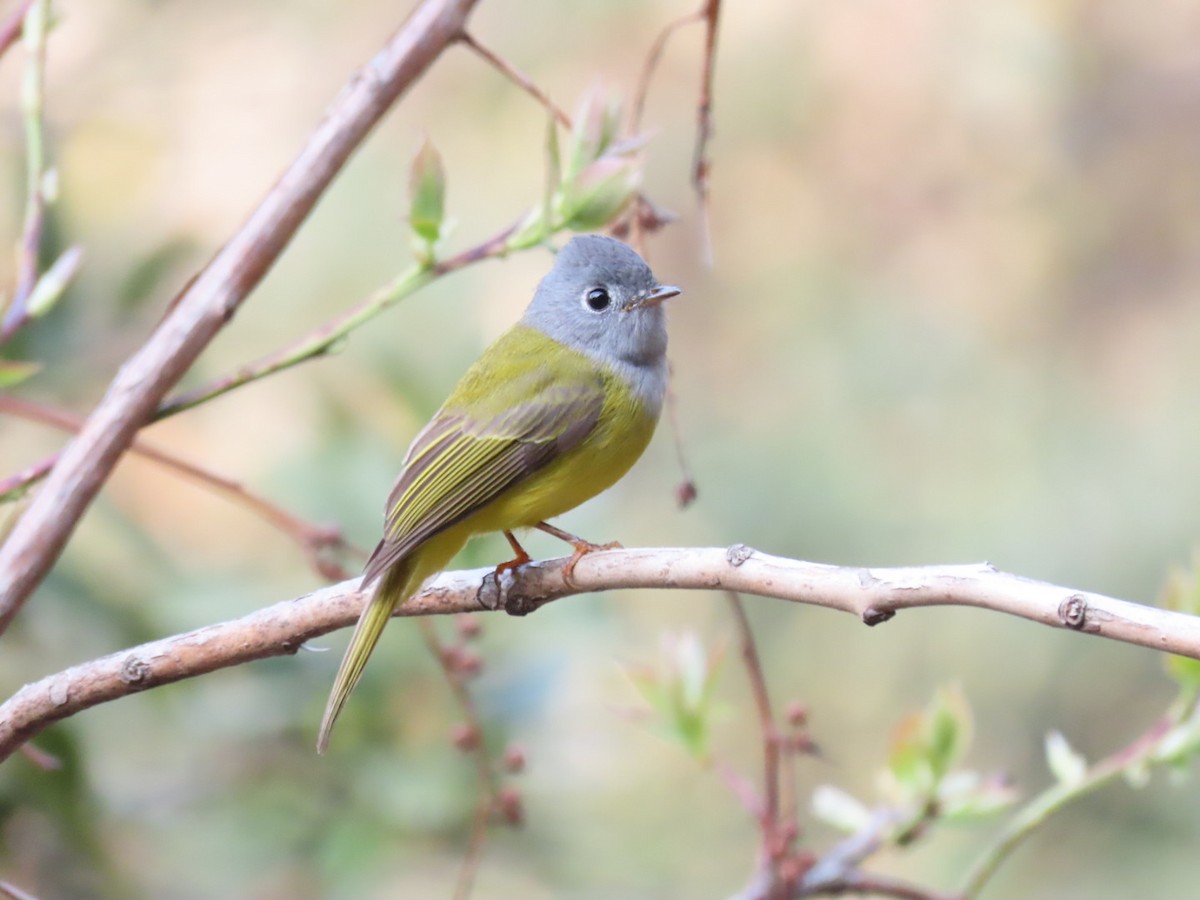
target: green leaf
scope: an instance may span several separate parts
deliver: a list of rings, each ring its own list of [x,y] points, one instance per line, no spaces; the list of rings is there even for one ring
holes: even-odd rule
[[[625,210],[636,194],[640,180],[640,174],[636,161],[629,158],[605,156],[589,164],[573,181],[563,186],[559,207],[561,219],[565,226],[576,231],[594,231],[608,224]]]
[[[887,762],[888,773],[905,795],[925,795],[934,788],[933,772],[929,764],[923,739],[924,727],[924,713],[913,712],[906,715],[893,731]]]
[[[925,710],[910,714],[902,720],[893,733],[887,766],[889,775],[898,795],[895,799],[902,803],[935,796],[940,782],[964,756],[971,742],[972,724],[970,710],[964,695],[959,688],[943,688],[938,691]]]
[[[567,168],[563,174],[564,183],[570,182],[591,163],[604,155],[619,133],[622,107],[619,96],[608,97],[602,87],[597,84],[584,96],[575,114]]]
[[[971,712],[961,688],[955,686],[938,690],[927,714],[930,761],[939,779],[964,757],[971,743],[973,727]]]
[[[19,384],[38,372],[42,367],[40,363],[0,359],[0,389],[11,388]]]
[[[655,728],[665,736],[679,743],[697,760],[707,761],[711,726],[715,710],[712,700],[720,658],[720,653],[710,654],[692,632],[663,636],[658,666],[626,671],[630,678],[656,715]]]
[[[1085,758],[1072,749],[1064,736],[1059,731],[1052,731],[1047,734],[1045,742],[1047,763],[1050,770],[1060,784],[1071,786],[1079,784],[1087,774],[1087,763]]]
[[[415,237],[430,249],[442,236],[445,212],[445,197],[446,185],[443,164],[439,153],[427,138],[418,150],[413,159],[410,170],[410,204],[409,225]]]

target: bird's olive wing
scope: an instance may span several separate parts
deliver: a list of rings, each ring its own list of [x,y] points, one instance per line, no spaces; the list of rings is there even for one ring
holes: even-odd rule
[[[367,584],[425,540],[467,517],[508,489],[581,442],[597,422],[604,403],[603,383],[598,376],[566,384],[526,384],[528,398],[484,419],[474,419],[464,411],[444,408],[414,440],[402,471],[388,499],[384,537],[368,561],[363,580]]]

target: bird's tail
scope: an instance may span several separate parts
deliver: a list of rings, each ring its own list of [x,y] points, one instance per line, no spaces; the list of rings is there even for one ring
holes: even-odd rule
[[[360,679],[368,659],[396,607],[410,596],[418,585],[412,584],[418,568],[416,553],[398,561],[387,570],[360,616],[336,676],[321,723],[317,743],[317,752],[323,754],[327,748],[332,728],[346,701]]]

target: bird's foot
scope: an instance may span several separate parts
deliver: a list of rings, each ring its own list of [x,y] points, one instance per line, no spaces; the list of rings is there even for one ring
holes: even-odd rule
[[[503,532],[515,555],[513,559],[500,563],[495,567],[494,574],[497,580],[506,572],[511,571],[532,561],[532,558],[518,541],[512,532],[507,530]]]
[[[594,552],[618,549],[623,549],[622,545],[615,541],[602,544],[596,544],[580,539],[571,541],[574,551],[562,568],[563,579],[569,583],[572,583],[574,570],[578,562],[585,556]]]
[[[622,545],[618,542],[612,542],[604,544],[595,544],[556,527],[546,522],[541,522],[535,527],[572,545],[574,551],[562,568],[562,573],[565,580],[570,584],[576,566],[580,559],[591,553],[604,550],[622,549]]]

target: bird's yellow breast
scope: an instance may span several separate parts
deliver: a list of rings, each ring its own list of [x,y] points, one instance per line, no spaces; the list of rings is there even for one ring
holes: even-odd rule
[[[529,527],[562,514],[605,490],[621,478],[641,456],[653,435],[657,422],[657,410],[647,410],[629,385],[618,374],[603,372],[605,403],[596,425],[579,444],[504,492],[463,521],[460,526],[469,534]]]

